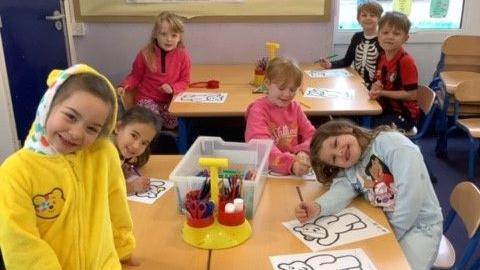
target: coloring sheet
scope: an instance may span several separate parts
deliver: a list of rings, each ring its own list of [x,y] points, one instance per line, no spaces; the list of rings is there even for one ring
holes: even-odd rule
[[[350,250],[343,250],[327,251],[315,253],[309,253],[273,256],[269,256],[274,270],[345,270],[349,269],[354,270],[375,270],[377,269],[362,249],[352,249]]]
[[[134,195],[128,196],[128,200],[133,201],[139,202],[147,204],[152,204],[172,187],[173,187],[174,183],[170,181],[167,181],[159,179],[151,178],[150,187],[150,188],[147,192],[143,193],[137,193]]]
[[[178,95],[174,101],[174,102],[193,103],[224,103],[227,97],[227,93],[214,93],[194,92],[184,92],[179,95]]]
[[[309,87],[305,89],[304,97],[313,98],[336,98],[351,99],[353,98],[355,93],[353,89],[344,89],[340,90],[340,89],[318,88]]]
[[[282,179],[294,179],[312,181],[316,181],[316,176],[313,170],[314,169],[310,169],[308,173],[302,177],[294,175],[283,175],[270,171],[269,170],[268,176],[269,178]]]
[[[321,217],[310,221],[302,225],[297,219],[282,224],[313,251],[317,251],[369,238],[374,237],[388,233],[389,231],[356,208],[352,207],[343,210],[333,215]]]
[[[323,70],[307,70],[304,72],[312,78],[327,78],[344,77],[348,77],[353,75],[350,72],[345,69],[327,69]]]

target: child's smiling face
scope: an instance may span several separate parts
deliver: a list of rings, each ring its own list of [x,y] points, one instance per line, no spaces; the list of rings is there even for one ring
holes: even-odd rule
[[[399,50],[408,39],[409,37],[408,33],[406,33],[402,30],[400,29],[387,24],[388,25],[384,25],[380,30],[379,28],[378,37],[379,43],[382,48],[387,52],[395,52]]]
[[[361,148],[357,139],[354,135],[346,133],[348,134],[344,134],[336,136],[331,136],[324,140],[318,154],[319,159],[328,165],[343,168],[347,168],[351,167],[356,164],[359,160],[361,155]]]
[[[141,155],[146,149],[153,139],[156,133],[155,127],[150,124],[143,123],[139,122],[133,122],[123,126],[121,123],[117,126],[115,134],[115,143],[123,158],[129,159]]]
[[[379,18],[378,16],[372,13],[365,11],[361,11],[357,19],[359,23],[364,31],[370,33],[374,33],[376,32]]]
[[[74,92],[64,100],[52,107],[45,126],[48,143],[59,153],[65,154],[74,152],[87,147],[94,143],[104,126],[110,110],[110,106],[99,98],[87,92],[79,90]]]
[[[159,47],[166,51],[171,51],[177,47],[181,39],[181,33],[179,33],[172,31],[171,26],[168,22],[164,21],[163,21],[160,26],[160,30],[157,34],[157,43]]]
[[[266,86],[268,89],[268,100],[275,105],[281,107],[286,107],[291,103],[295,96],[296,92],[298,88],[294,86],[294,82],[288,82],[285,86],[281,86],[276,83],[272,82],[266,81]]]

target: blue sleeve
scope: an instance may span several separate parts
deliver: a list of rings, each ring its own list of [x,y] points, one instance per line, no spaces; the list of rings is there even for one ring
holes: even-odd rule
[[[406,232],[414,225],[420,213],[423,203],[424,198],[428,193],[427,187],[425,183],[428,179],[421,178],[428,178],[428,172],[424,164],[423,158],[417,149],[413,147],[403,146],[392,152],[390,168],[395,180],[395,187],[397,191],[395,210],[389,214],[389,220],[395,232],[397,239],[401,239]]]
[[[358,194],[354,189],[351,183],[347,179],[346,177],[340,177],[334,179],[331,186],[329,190],[320,197],[314,201],[319,204],[321,208],[321,212],[320,215],[322,216],[334,214],[347,207],[351,202]]]

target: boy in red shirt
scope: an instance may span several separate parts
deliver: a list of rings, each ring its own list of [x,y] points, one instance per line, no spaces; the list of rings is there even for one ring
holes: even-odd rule
[[[414,58],[405,51],[402,46],[409,38],[408,34],[411,24],[407,16],[399,12],[388,12],[379,20],[379,31],[378,36],[380,45],[384,51],[379,58],[376,71],[375,80],[369,93],[371,99],[377,99],[383,107],[383,113],[374,119],[374,125],[388,124],[387,125],[395,124],[397,128],[404,130],[408,135],[412,135],[416,133],[416,124],[419,120],[420,112],[417,102],[418,74]]]

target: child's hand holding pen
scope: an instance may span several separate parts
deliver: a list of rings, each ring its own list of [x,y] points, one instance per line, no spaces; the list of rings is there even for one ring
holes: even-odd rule
[[[338,55],[334,54],[324,58],[322,58],[314,62],[314,64],[320,64],[321,67],[325,69],[329,69],[333,66],[332,65],[330,61],[331,60],[332,60]]]
[[[308,154],[302,151],[299,151],[295,157],[295,160],[292,166],[292,173],[297,176],[302,176],[308,173],[311,167],[310,159]]]
[[[300,202],[295,209],[295,215],[299,222],[304,223],[311,219],[311,218],[315,217],[319,215],[321,211],[321,209],[320,205],[314,202],[304,202],[302,194],[300,189],[299,186],[296,187],[298,195],[300,199]]]
[[[148,191],[150,187],[150,178],[145,176],[142,176],[138,170],[135,166],[130,167],[136,175],[137,176],[131,177],[130,176],[128,180],[127,178],[127,190],[131,193],[142,193]]]

